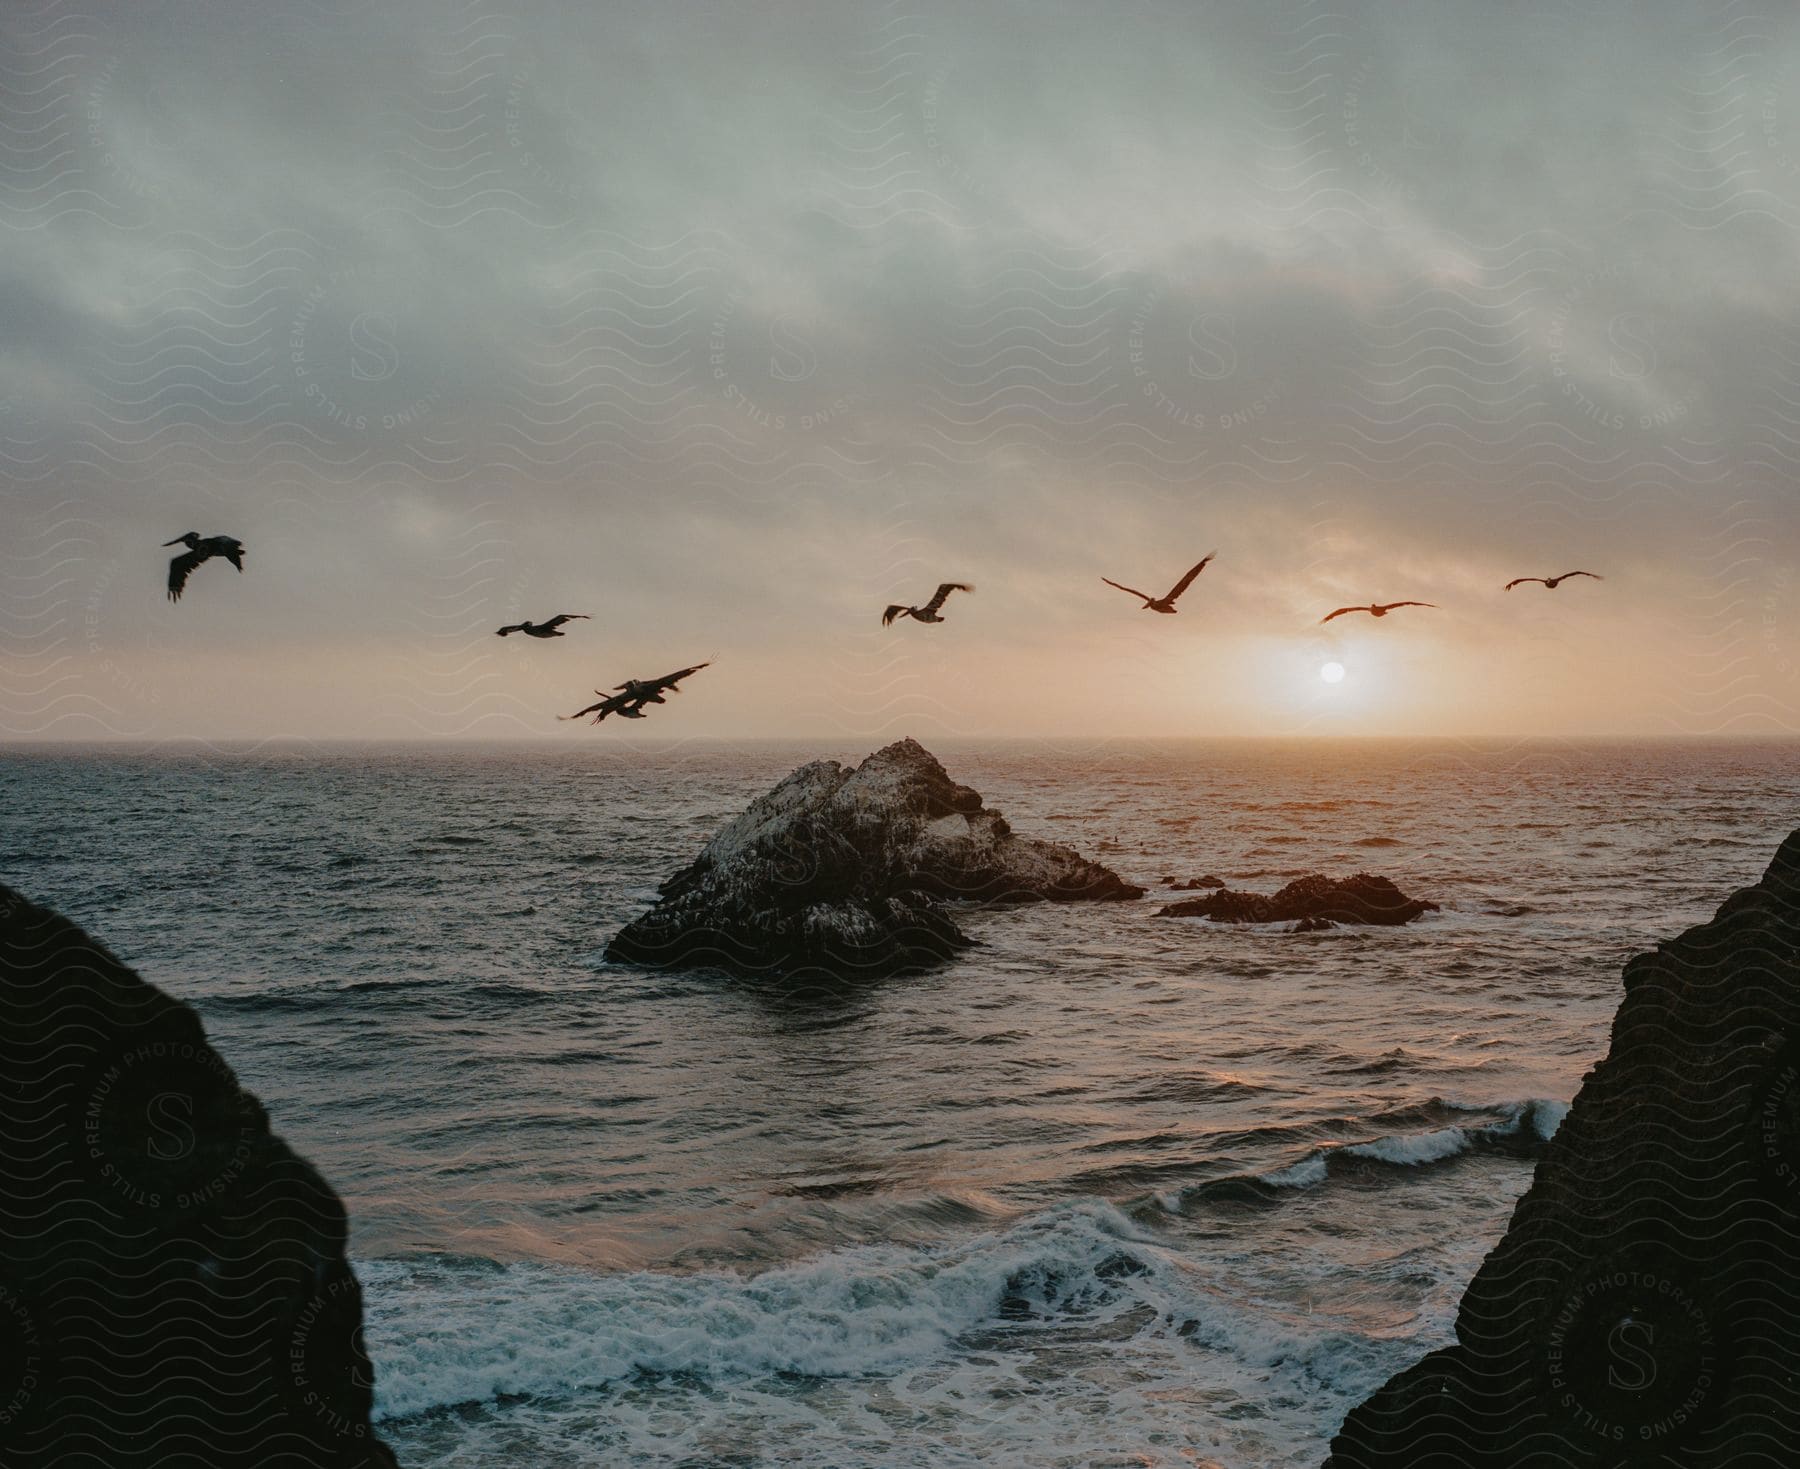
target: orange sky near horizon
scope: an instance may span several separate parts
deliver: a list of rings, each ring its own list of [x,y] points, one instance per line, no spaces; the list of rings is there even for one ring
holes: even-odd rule
[[[10,729],[9,739],[527,738],[639,742],[701,737],[845,737],[873,744],[902,733],[931,736],[1763,736],[1791,734],[1796,680],[1776,647],[1727,619],[1697,627],[1669,611],[1641,618],[1621,608],[1616,582],[1467,595],[1438,609],[1399,609],[1379,621],[1363,615],[1269,629],[1228,604],[1228,561],[1214,562],[1171,617],[1153,614],[1098,583],[1063,627],[982,591],[951,599],[944,624],[880,626],[873,609],[815,622],[808,637],[763,638],[754,622],[664,633],[625,653],[603,623],[576,624],[559,640],[496,639],[488,627],[451,635],[339,634],[315,644],[292,632],[274,649],[231,644],[197,657],[213,628],[233,622],[226,600],[254,594],[247,575],[207,566],[173,615],[152,602],[145,619],[162,621],[155,647],[113,653],[104,641],[61,664],[60,716],[41,730]],[[622,678],[652,676],[701,658],[713,661],[642,721],[558,722]],[[1337,683],[1320,676],[1328,662],[1344,670]]]

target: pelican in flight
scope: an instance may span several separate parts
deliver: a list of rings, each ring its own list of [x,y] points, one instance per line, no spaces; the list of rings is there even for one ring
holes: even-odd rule
[[[1598,580],[1605,578],[1597,574],[1586,571],[1577,570],[1546,578],[1532,577],[1519,577],[1507,583],[1504,589],[1509,591],[1522,583],[1540,583],[1548,589],[1554,590],[1561,582],[1574,577],[1587,577]]]
[[[611,693],[595,690],[601,697],[598,702],[561,719],[572,720],[592,713],[596,724],[615,713],[628,718],[643,718],[645,704],[665,704],[664,693],[680,691],[677,686],[683,679],[710,665],[704,662],[657,678],[646,680],[628,679]]]
[[[633,702],[631,695],[626,692],[602,696],[599,701],[569,716],[558,716],[559,720],[572,720],[594,713],[594,723],[598,724],[611,714],[618,714],[623,717],[636,719],[644,717],[642,702]]]
[[[887,606],[882,616],[883,626],[891,625],[897,618],[910,617],[920,622],[931,624],[940,623],[945,619],[939,614],[948,597],[954,591],[973,592],[974,586],[962,583],[943,583],[938,586],[931,600],[922,606],[909,606],[894,604]]]
[[[167,546],[183,544],[189,549],[171,559],[168,578],[168,596],[171,601],[179,601],[189,576],[195,568],[216,555],[229,560],[241,574],[243,567],[244,545],[234,537],[220,535],[202,538],[198,533],[190,532],[163,544]]]
[[[615,687],[640,704],[667,702],[662,696],[664,692],[679,692],[678,685],[680,681],[708,666],[710,662],[704,662],[655,679],[643,680],[630,679]]]
[[[591,620],[587,614],[559,614],[540,623],[525,621],[497,629],[497,635],[503,637],[516,631],[535,638],[561,637],[566,635],[560,630],[563,624],[571,620]]]
[[[1188,571],[1164,596],[1157,598],[1104,577],[1100,578],[1107,584],[1142,599],[1145,609],[1166,614],[1174,614],[1177,610],[1175,602],[1217,554],[1210,553]]]
[[[1436,604],[1417,601],[1401,601],[1387,604],[1374,604],[1344,607],[1331,612],[1321,619],[1321,624],[1339,617],[1350,613],[1365,612],[1377,618],[1383,617],[1396,608],[1413,606],[1422,607],[1435,607]]]

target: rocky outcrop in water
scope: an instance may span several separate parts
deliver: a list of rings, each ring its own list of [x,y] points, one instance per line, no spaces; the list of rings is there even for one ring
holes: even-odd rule
[[[387,1469],[395,1460],[371,1429],[372,1373],[360,1338],[361,1290],[345,1258],[346,1218],[339,1200],[313,1169],[270,1132],[265,1112],[210,1046],[195,1013],[134,974],[75,925],[0,886],[0,1466],[77,1465],[206,1465],[210,1469]]]
[[[1289,883],[1272,896],[1221,889],[1205,896],[1179,901],[1159,909],[1157,917],[1202,917],[1229,923],[1311,922],[1307,931],[1333,923],[1389,925],[1404,924],[1429,911],[1439,911],[1436,903],[1406,897],[1388,878],[1359,874],[1343,881],[1312,874]]]
[[[647,965],[706,964],[746,973],[870,975],[921,968],[946,960],[970,942],[943,905],[945,899],[989,902],[1113,900],[1142,897],[1143,890],[1061,844],[1021,837],[970,788],[953,782],[937,760],[915,741],[906,738],[871,755],[853,769],[825,759],[796,769],[717,833],[694,861],[662,884],[657,905],[622,930],[607,947],[608,959]]]
[[[1175,891],[1196,891],[1226,888],[1225,880],[1209,874],[1179,881],[1172,877],[1165,878],[1165,886]]]
[[[1490,1253],[1461,1300],[1454,1345],[1428,1355],[1350,1413],[1333,1445],[1327,1469],[1521,1469],[1655,1465],[1716,1469],[1790,1465],[1800,1437],[1800,832],[1786,840],[1761,882],[1730,897],[1713,920],[1628,962],[1608,1054],[1587,1077],[1499,1245]]]

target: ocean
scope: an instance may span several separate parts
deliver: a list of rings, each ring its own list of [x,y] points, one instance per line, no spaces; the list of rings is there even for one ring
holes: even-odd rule
[[[859,744],[622,743],[608,731],[583,744],[43,747],[0,750],[0,878],[73,918],[202,1015],[213,1042],[349,1207],[382,1430],[409,1469],[431,1466],[1083,1466],[1316,1466],[1345,1411],[1389,1375],[1450,1338],[1457,1298],[1529,1181],[1533,1160],[1606,1043],[1624,958],[1694,923],[1759,875],[1800,810],[1800,764],[1793,744],[1320,741],[933,743],[937,755],[1023,833],[1062,839],[1152,890],[1142,903],[995,908],[960,920],[982,945],[933,974],[822,990],[608,966],[603,944],[725,819],[804,759],[865,755]],[[1306,933],[1155,918],[1165,878],[1210,874],[1264,892],[1306,872],[1365,870],[1443,906],[1409,927]]]

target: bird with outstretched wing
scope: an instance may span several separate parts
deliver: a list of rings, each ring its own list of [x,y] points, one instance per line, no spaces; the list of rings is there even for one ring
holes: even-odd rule
[[[243,543],[233,537],[221,535],[202,538],[196,532],[189,532],[166,543],[164,547],[179,544],[187,546],[187,550],[171,559],[167,582],[168,600],[179,601],[192,572],[207,560],[218,557],[228,560],[241,574],[245,549]]]
[[[1206,555],[1195,565],[1162,597],[1158,598],[1105,577],[1100,579],[1109,585],[1138,597],[1143,601],[1145,609],[1170,614],[1176,612],[1175,602],[1181,596],[1215,556],[1214,552]]]
[[[1528,583],[1538,583],[1544,585],[1547,589],[1554,590],[1561,582],[1574,577],[1586,577],[1598,580],[1605,579],[1601,575],[1587,571],[1577,570],[1550,577],[1518,577],[1507,583],[1503,589],[1509,591],[1518,585]]]
[[[1418,601],[1399,601],[1393,603],[1360,605],[1339,608],[1322,618],[1320,623],[1325,623],[1343,615],[1359,612],[1368,613],[1377,618],[1382,617],[1398,607],[1434,607],[1438,604]]]
[[[611,694],[595,690],[601,696],[598,702],[561,719],[570,720],[593,714],[596,725],[613,713],[628,718],[643,718],[645,704],[665,704],[664,694],[679,691],[678,684],[687,677],[709,666],[711,662],[704,662],[656,678],[645,680],[629,679],[617,686]]]
[[[593,723],[598,724],[611,714],[617,714],[629,718],[643,718],[643,701],[635,700],[629,693],[602,694],[598,701],[568,716],[557,716],[559,720],[575,720],[590,714],[595,715]]]
[[[567,636],[559,630],[567,622],[573,620],[592,620],[587,614],[559,614],[540,623],[533,623],[528,620],[499,628],[496,635],[504,637],[517,631],[532,637],[542,638]]]
[[[900,604],[891,604],[884,610],[882,621],[884,626],[892,624],[898,617],[909,617],[924,623],[939,623],[944,621],[941,611],[950,594],[957,591],[974,592],[972,584],[953,582],[939,584],[931,600],[921,606],[907,606]]]
[[[646,680],[628,680],[615,688],[642,703],[647,702],[660,703],[667,702],[661,697],[664,692],[679,692],[678,684],[681,680],[711,665],[708,661],[654,679]]]

